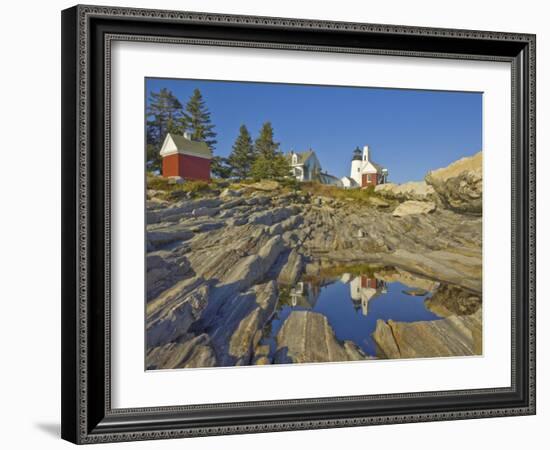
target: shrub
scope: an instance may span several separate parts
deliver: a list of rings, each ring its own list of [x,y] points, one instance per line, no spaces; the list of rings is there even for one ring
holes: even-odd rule
[[[183,188],[181,189],[188,192],[195,193],[202,192],[210,190],[210,186],[208,182],[202,181],[197,181],[189,180],[180,185]]]
[[[296,178],[292,177],[285,177],[287,178],[282,178],[278,180],[280,184],[284,187],[285,187],[294,191],[297,191],[301,189],[301,187],[302,183],[297,180]]]

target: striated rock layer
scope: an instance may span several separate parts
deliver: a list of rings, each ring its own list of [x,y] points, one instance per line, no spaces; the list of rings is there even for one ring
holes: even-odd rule
[[[480,215],[482,212],[482,192],[483,188],[482,167],[482,152],[479,152],[473,156],[461,159],[444,168],[433,171],[427,174],[425,179],[426,183],[433,187],[438,196],[446,207],[456,212]]]
[[[405,358],[463,356],[482,355],[481,309],[474,314],[465,316],[452,316],[439,320],[415,322],[410,323],[378,320],[373,337],[379,350],[379,356],[390,359]]]
[[[336,339],[334,331],[328,323],[327,319],[323,314],[307,311],[293,311],[285,321],[276,338],[277,348],[274,359],[274,363],[306,363],[340,361],[353,361],[366,359],[366,355],[351,341],[340,342]]]

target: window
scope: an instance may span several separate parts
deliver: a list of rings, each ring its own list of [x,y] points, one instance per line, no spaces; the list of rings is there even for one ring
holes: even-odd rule
[[[371,175],[369,174],[367,174],[367,183],[370,183],[371,181]]]
[[[357,172],[360,172],[360,168],[357,168]]]

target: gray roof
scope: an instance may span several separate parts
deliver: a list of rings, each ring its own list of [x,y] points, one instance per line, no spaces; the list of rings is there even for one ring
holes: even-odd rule
[[[203,142],[193,141],[181,135],[169,133],[173,140],[179,152],[189,151],[196,154],[202,155],[206,158],[212,158],[212,153],[210,149],[207,144]]]
[[[378,164],[373,162],[374,161],[368,161],[378,170],[376,171],[381,172],[384,168],[384,167]]]
[[[341,179],[338,178],[330,174],[326,173],[320,173],[319,176],[319,181],[324,184],[332,184],[340,186],[343,184],[341,180]]]
[[[293,153],[297,155],[297,164],[304,164],[311,156],[315,154],[315,152],[311,149],[308,150],[303,152],[290,152],[285,155],[290,161]]]

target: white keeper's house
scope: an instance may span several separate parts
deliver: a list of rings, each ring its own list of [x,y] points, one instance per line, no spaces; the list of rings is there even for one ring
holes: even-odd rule
[[[341,180],[325,171],[323,171],[319,160],[314,150],[310,149],[303,152],[290,151],[286,156],[290,163],[292,175],[299,181],[315,181],[324,184],[342,187],[343,185]]]
[[[286,156],[290,163],[292,173],[298,181],[317,181],[318,177],[321,172],[321,165],[315,153],[312,149],[306,150],[308,151],[300,152],[290,151]]]

